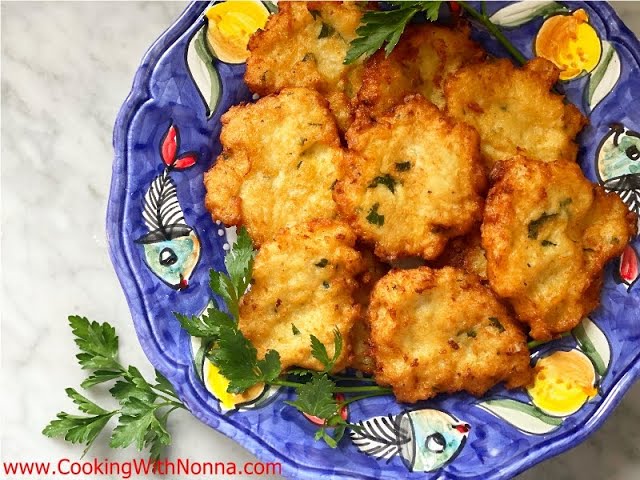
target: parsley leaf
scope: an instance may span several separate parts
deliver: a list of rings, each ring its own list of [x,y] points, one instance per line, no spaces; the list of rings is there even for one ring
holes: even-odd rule
[[[395,1],[389,3],[396,9],[377,11],[369,11],[364,14],[361,20],[361,24],[356,31],[358,37],[353,40],[343,62],[349,65],[362,56],[368,57],[377,51],[386,42],[385,52],[387,57],[395,47],[407,24],[418,12],[424,12],[428,20],[433,21],[437,19],[441,1]]]
[[[78,407],[79,410],[85,413],[96,415],[103,415],[108,413],[108,411],[100,407],[82,395],[72,388],[68,388],[64,390],[67,394]]]
[[[251,239],[248,234],[247,229],[243,227],[239,230],[236,242],[226,256],[224,260],[226,268],[236,292],[236,297],[239,298],[244,294],[251,280],[251,275],[254,261],[255,253]]]
[[[118,338],[113,327],[106,323],[91,322],[84,317],[76,316],[69,316],[69,323],[72,329],[72,333],[76,336],[75,342],[81,352],[76,357],[83,369],[88,369],[119,370],[119,365],[116,359],[118,350]]]
[[[226,323],[220,325],[219,339],[206,357],[219,369],[221,374],[229,381],[228,392],[233,393],[240,393],[257,384],[275,380],[281,374],[280,359],[278,352],[271,350],[267,352],[263,360],[257,360],[257,351],[250,341],[241,332],[236,323],[229,319]]]
[[[330,360],[326,347],[318,338],[313,335],[310,335],[311,341],[311,350],[312,356],[322,364],[324,368],[324,372],[328,372],[332,370],[342,351],[343,341],[340,331],[335,327],[333,331],[334,335],[334,354]]]
[[[328,378],[327,374],[314,376],[310,382],[301,385],[297,390],[298,398],[293,401],[287,401],[286,403],[296,408],[301,412],[326,420],[337,414],[338,410],[338,406],[336,400],[334,399],[332,391],[335,386],[335,382]]]
[[[227,317],[227,314],[213,307],[209,307],[206,313],[199,316],[188,316],[174,312],[174,316],[177,318],[181,325],[188,334],[195,337],[206,338],[215,338],[218,336],[219,330],[218,324],[224,319],[221,317]]]
[[[57,419],[52,421],[46,426],[42,432],[46,437],[63,437],[64,440],[74,444],[78,443],[87,444],[83,454],[87,452],[99,434],[107,424],[111,417],[118,412],[114,411],[105,414],[90,416],[74,416],[63,412],[57,413]]]

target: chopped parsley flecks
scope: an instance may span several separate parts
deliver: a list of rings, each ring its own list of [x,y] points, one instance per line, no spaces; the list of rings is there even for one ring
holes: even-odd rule
[[[380,176],[375,177],[368,186],[368,188],[375,188],[379,185],[383,185],[387,187],[392,193],[395,193],[395,187],[397,183],[394,177],[389,174],[385,174]]]
[[[405,162],[399,162],[395,163],[395,167],[396,171],[400,172],[404,172],[410,170],[411,168],[411,162],[407,161]]]
[[[572,203],[572,198],[568,197],[570,198],[566,198],[560,201],[560,207],[562,208],[566,207]]]
[[[311,61],[316,62],[316,58],[314,54],[310,52],[308,52],[303,56],[302,61],[303,62]]]
[[[553,246],[557,246],[557,244],[549,240],[545,239],[546,240],[542,240],[541,245],[544,247]]]
[[[371,208],[366,218],[369,223],[379,226],[383,226],[385,219],[384,215],[379,214],[378,211],[379,207],[379,203],[375,203]]]
[[[329,289],[330,285],[328,281],[323,281],[323,284],[322,284],[325,289]]]
[[[547,214],[545,211],[538,219],[531,221],[528,225],[528,238],[536,240],[538,237],[540,228],[547,222],[558,215],[557,213],[551,214]]]
[[[504,332],[505,328],[497,317],[489,317],[489,319],[491,326],[499,330],[500,333]]]
[[[319,39],[326,38],[331,36],[335,33],[335,29],[330,25],[327,24],[323,22],[322,27],[319,33],[318,37]]]
[[[317,267],[321,268],[325,268],[329,263],[328,259],[324,258],[323,257],[320,261],[314,264]]]
[[[292,329],[292,333],[295,335],[299,335],[300,333],[299,329],[292,323],[291,325]]]

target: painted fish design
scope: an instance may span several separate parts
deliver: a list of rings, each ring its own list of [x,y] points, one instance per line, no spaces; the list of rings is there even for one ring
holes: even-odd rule
[[[619,123],[610,124],[610,130],[601,142],[597,153],[598,173],[600,182],[606,190],[617,193],[630,210],[640,215],[640,133],[632,130]],[[638,254],[632,246],[627,246],[620,259],[618,273],[621,282],[630,288],[638,278]]]
[[[464,445],[470,430],[470,425],[460,421],[447,413],[432,409],[415,410],[397,415],[379,416],[356,423],[357,427],[351,430],[350,435],[353,443],[360,451],[375,458],[389,461],[396,456],[400,456],[410,471],[432,472],[442,467],[455,458]]]
[[[610,130],[601,142],[598,153],[598,174],[605,189],[616,192],[622,199],[631,211],[640,214],[640,133],[631,130],[619,123],[615,123],[610,126]]]
[[[164,136],[160,150],[165,167],[162,173],[154,179],[144,197],[142,216],[149,232],[135,241],[143,247],[145,261],[152,272],[172,288],[180,290],[188,287],[188,281],[200,257],[200,241],[194,229],[187,224],[181,207],[178,200],[176,186],[170,175],[173,170],[183,170],[196,164],[197,156],[192,152],[177,156],[179,149],[179,130],[172,124]]]

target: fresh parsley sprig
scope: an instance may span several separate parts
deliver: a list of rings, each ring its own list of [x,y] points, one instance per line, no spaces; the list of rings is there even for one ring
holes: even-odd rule
[[[176,409],[185,409],[167,379],[156,371],[155,383],[147,381],[136,367],[130,366],[126,368],[118,361],[118,337],[113,327],[107,323],[100,324],[79,316],[70,316],[69,321],[76,344],[81,352],[76,356],[81,367],[91,372],[81,385],[85,390],[109,381],[115,381],[109,392],[119,404],[119,409],[106,409],[93,402],[73,388],[66,388],[67,395],[84,415],[73,415],[66,412],[59,412],[56,418],[45,427],[42,433],[50,437],[61,437],[72,443],[80,443],[86,446],[83,455],[88,451],[98,436],[105,428],[111,418],[118,417],[118,424],[111,433],[110,446],[114,448],[127,447],[134,444],[139,451],[149,447],[150,458],[155,459],[160,457],[163,448],[171,443],[171,437],[166,427],[169,414]]]
[[[389,3],[394,9],[367,12],[362,16],[361,24],[356,31],[357,37],[352,42],[344,60],[344,64],[351,64],[362,56],[368,57],[381,48],[386,41],[385,52],[387,56],[393,51],[409,21],[417,14],[423,11],[428,21],[436,21],[442,1],[390,1]]]
[[[378,50],[386,43],[384,49],[387,57],[393,51],[406,27],[413,17],[420,13],[424,13],[425,18],[429,21],[434,21],[438,19],[440,9],[442,1],[425,0],[419,1],[405,1],[399,0],[387,2],[391,8],[387,10],[373,11],[366,12],[361,19],[361,23],[355,33],[359,36],[352,40],[344,60],[344,64],[351,64],[362,56],[369,57]],[[465,1],[455,2],[473,19],[482,25],[507,51],[521,65],[527,61],[525,56],[511,43],[498,26],[491,21],[485,10],[485,3],[481,2],[482,7],[480,13]]]

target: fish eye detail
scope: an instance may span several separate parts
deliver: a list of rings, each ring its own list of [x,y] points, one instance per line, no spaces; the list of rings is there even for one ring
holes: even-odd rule
[[[631,160],[636,161],[640,159],[640,151],[636,145],[630,145],[625,151],[626,156]]]
[[[442,453],[445,449],[446,445],[446,441],[444,437],[441,433],[435,433],[430,435],[426,438],[425,445],[428,450],[434,453]]]
[[[177,262],[178,258],[174,251],[168,247],[164,247],[159,254],[159,263],[164,266],[169,266],[174,264]]]

